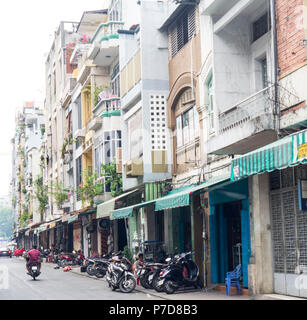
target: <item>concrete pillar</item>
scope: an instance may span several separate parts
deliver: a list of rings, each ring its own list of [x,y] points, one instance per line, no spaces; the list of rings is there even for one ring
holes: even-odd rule
[[[252,295],[259,294],[272,293],[274,289],[273,286],[273,270],[272,245],[270,219],[270,201],[269,178],[269,173],[258,175],[249,178],[249,194],[251,202],[250,210],[251,246],[251,252],[250,265],[248,266],[249,282],[249,293]]]

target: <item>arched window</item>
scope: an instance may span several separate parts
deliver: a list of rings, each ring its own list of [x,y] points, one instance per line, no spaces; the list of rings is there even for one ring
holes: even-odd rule
[[[200,134],[199,123],[199,117],[198,112],[195,105],[195,100],[192,99],[192,89],[187,89],[179,98],[175,109],[176,121],[177,148],[177,149],[194,141],[198,138]]]

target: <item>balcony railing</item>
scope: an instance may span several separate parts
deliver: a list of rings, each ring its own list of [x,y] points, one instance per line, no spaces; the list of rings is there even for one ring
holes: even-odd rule
[[[118,34],[117,31],[123,29],[124,22],[116,21],[109,21],[111,22],[101,24],[98,28],[92,39],[91,43],[97,42],[102,43],[100,42],[105,41],[114,38],[118,38]]]
[[[101,99],[95,107],[94,106],[93,113],[96,115],[101,114],[107,112],[115,111],[119,111],[121,108],[120,101],[121,101],[119,97],[114,95],[110,95],[107,97],[105,97]]]
[[[219,134],[223,134],[234,128],[242,126],[246,123],[262,115],[269,114],[273,114],[274,103],[275,99],[275,90],[273,86],[270,86],[256,93],[242,101],[236,105],[230,108],[223,112],[219,116]]]

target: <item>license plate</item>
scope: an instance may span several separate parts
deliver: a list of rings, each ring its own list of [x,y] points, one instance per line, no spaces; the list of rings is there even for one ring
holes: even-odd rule
[[[33,271],[37,271],[37,267],[35,266],[33,267],[32,268]]]
[[[152,273],[151,276],[150,274],[148,278],[149,280],[150,281],[153,279],[154,275]]]
[[[158,283],[159,286],[163,285],[164,281],[165,280],[160,280]]]

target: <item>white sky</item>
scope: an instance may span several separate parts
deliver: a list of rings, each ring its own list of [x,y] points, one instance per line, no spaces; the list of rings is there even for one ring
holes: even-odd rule
[[[51,46],[53,39],[53,35],[57,28],[60,21],[74,21],[79,22],[84,11],[93,10],[98,10],[103,8],[103,0],[12,0],[10,1],[0,1],[0,24],[1,36],[0,59],[1,65],[0,70],[0,96],[1,94],[0,112],[0,195],[8,195],[10,191],[10,180],[12,168],[11,163],[11,157],[12,147],[10,142],[14,135],[15,129],[15,108],[22,106],[24,101],[43,101],[44,97],[44,84],[45,58]]]

